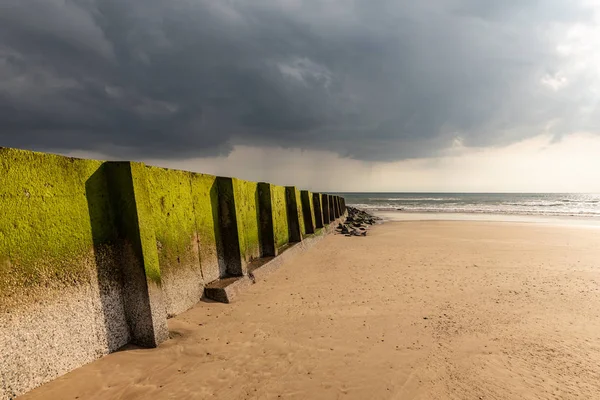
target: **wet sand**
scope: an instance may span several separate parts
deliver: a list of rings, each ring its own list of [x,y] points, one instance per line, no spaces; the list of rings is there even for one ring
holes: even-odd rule
[[[375,227],[366,238],[332,235],[241,295],[239,302],[228,305],[204,302],[169,322],[173,338],[156,349],[130,349],[109,355],[29,393],[23,399],[459,399],[600,399],[600,230],[537,224],[459,221],[414,221],[388,223]]]

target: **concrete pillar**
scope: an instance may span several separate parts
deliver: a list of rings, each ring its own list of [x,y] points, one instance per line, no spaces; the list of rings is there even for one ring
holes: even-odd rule
[[[259,215],[261,242],[261,257],[277,256],[277,249],[275,245],[272,203],[271,184],[262,182],[258,184],[259,208]]]
[[[169,334],[166,322],[166,310],[161,287],[161,276],[149,196],[146,181],[146,168],[144,164],[132,162],[107,162],[105,168],[112,206],[116,213],[114,217],[122,252],[121,267],[123,278],[123,289],[125,315],[132,337],[132,342],[143,347],[155,347],[168,338]]]
[[[285,187],[286,197],[286,204],[288,221],[289,237],[289,242],[300,242],[302,239],[299,217],[299,210],[297,202],[296,189],[293,185]]]
[[[335,219],[338,219],[340,216],[340,198],[337,196],[333,196],[333,214],[335,217]]]
[[[314,214],[313,209],[314,205],[311,202],[310,192],[303,190],[301,193],[302,212],[304,221],[304,229],[305,227],[304,234],[313,234],[315,230],[314,223]]]
[[[335,214],[334,196],[330,195],[328,195],[329,215],[329,221],[331,222],[335,220],[336,219]]]
[[[288,214],[286,196],[286,188],[283,186],[271,185],[271,199],[273,222],[275,248],[279,249],[286,245],[290,242],[290,238],[288,220]]]
[[[323,216],[321,204],[321,195],[318,193],[312,193],[313,204],[313,208],[315,224],[315,228],[318,229],[323,228]]]
[[[236,206],[232,178],[222,177],[217,177],[218,199],[218,210],[219,232],[222,258],[224,262],[220,264],[220,278],[239,276],[244,275],[244,264],[242,261],[236,212]]]
[[[330,222],[330,216],[329,211],[330,213],[329,202],[329,196],[326,194],[321,194],[322,213],[323,215],[323,224],[327,226]]]

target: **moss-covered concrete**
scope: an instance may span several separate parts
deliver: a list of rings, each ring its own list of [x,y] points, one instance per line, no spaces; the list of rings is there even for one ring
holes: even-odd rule
[[[318,221],[328,209],[327,224],[332,217],[333,198],[273,185],[146,166],[142,163],[84,160],[26,151],[0,148],[0,309],[0,342],[7,344],[0,370],[3,381],[0,396],[13,396],[131,342],[146,346],[155,346],[168,337],[166,316],[179,313],[199,300],[204,285],[221,277],[244,275],[247,264],[260,257],[274,255],[291,241],[298,241],[311,230],[321,234]]]
[[[138,260],[144,269],[147,279],[157,285],[161,284],[160,266],[156,244],[156,238],[150,196],[148,191],[146,166],[142,163],[132,162],[110,162],[105,164],[110,189],[109,189],[120,237],[131,244]]]
[[[7,298],[34,288],[70,286],[89,282],[90,276],[89,263],[85,262],[93,251],[92,223],[86,195],[86,182],[103,165],[100,161],[76,159],[20,150],[0,148],[0,297]],[[114,239],[114,225],[108,220],[104,225],[98,224],[94,227],[97,243],[107,243]],[[106,194],[106,181],[97,181],[100,186],[94,195],[94,202],[109,213],[110,204]],[[5,299],[0,305],[7,304]]]
[[[219,278],[219,252],[220,246],[218,242],[219,238],[218,209],[218,190],[215,176],[196,173],[191,173],[191,180],[193,206],[196,218],[196,229],[199,246],[199,254],[202,273],[205,284],[215,280]],[[225,262],[221,258],[221,263]]]
[[[303,233],[306,235],[313,234],[315,227],[314,216],[312,200],[312,196],[310,192],[302,190],[300,194],[301,198],[301,205],[302,213],[304,224],[304,229]]]
[[[151,201],[153,221],[163,287],[168,315],[173,316],[188,309],[198,302],[203,292],[203,280],[199,257],[195,204],[192,192],[192,177],[190,172],[153,167],[147,167],[147,183]]]
[[[302,234],[300,226],[300,219],[298,209],[296,193],[296,188],[292,186],[288,186],[286,189],[286,203],[288,222],[289,242],[293,243],[302,241]]]
[[[330,213],[329,200],[329,196],[326,194],[321,194],[321,204],[323,219],[323,224],[327,226],[330,222]]]
[[[304,218],[304,213],[302,207],[301,191],[296,188],[294,188],[295,197],[295,201],[298,218],[301,235],[304,236],[306,235],[306,230]]]
[[[234,194],[233,178],[223,177],[217,177],[218,205],[218,213],[219,239],[220,247],[219,251],[222,255],[223,262],[219,264],[219,274],[220,278],[243,275],[243,265],[241,257],[241,251],[238,227],[236,207],[236,200]]]
[[[277,256],[277,249],[275,245],[272,202],[271,195],[271,184],[263,182],[259,182],[258,185],[259,207],[259,223],[261,243],[261,256],[266,257]]]
[[[143,163],[131,162],[110,162],[103,165],[106,171],[110,194],[122,248],[120,263],[123,277],[123,299],[125,310],[132,335],[132,341],[140,346],[153,347],[168,338],[168,331],[166,323],[166,310],[161,283],[160,265],[155,232],[155,227],[150,194],[148,188],[148,169]]]
[[[147,167],[147,179],[152,209],[152,215],[160,265],[160,269],[163,274],[184,266],[188,267],[192,264],[199,264],[199,258],[196,240],[196,225],[191,187],[191,177],[189,172],[180,171],[154,167]]]
[[[0,149],[0,298],[0,342],[8,345],[3,350],[3,362],[0,368],[3,379],[0,396],[18,394],[124,345],[135,336],[130,336],[136,325],[134,313],[127,313],[124,297],[122,265],[131,260],[138,265],[142,281],[146,284],[146,270],[126,254],[134,254],[132,241],[123,234],[116,223],[123,210],[115,208],[112,193],[121,191],[117,181],[109,179],[106,164],[100,161],[69,158],[55,155],[11,149]],[[137,210],[132,174],[129,167],[126,192],[132,195],[128,202]],[[160,280],[160,271],[150,269],[150,281]],[[147,306],[146,315],[151,315]]]
[[[309,191],[306,191],[308,199],[309,205],[309,210],[310,214],[309,218],[310,218],[312,222],[313,230],[315,229],[316,225],[316,221],[314,207],[314,201],[313,203],[314,198],[313,193]]]
[[[312,193],[313,214],[314,216],[315,225],[315,229],[319,229],[323,228],[323,217],[321,201],[321,195],[318,193]]]
[[[271,185],[271,199],[273,218],[273,227],[276,247],[279,248],[289,243],[289,237],[288,222],[286,202],[286,194],[285,187],[276,185]]]
[[[335,220],[336,218],[334,208],[335,208],[334,201],[334,196],[330,195],[327,195],[328,202],[329,216],[329,222],[331,222]]]
[[[259,200],[257,183],[234,178],[233,185],[236,208],[238,228],[238,235],[240,243],[240,248],[242,260],[246,263],[249,263],[256,259],[260,258],[260,253],[261,245],[260,240],[259,217]]]

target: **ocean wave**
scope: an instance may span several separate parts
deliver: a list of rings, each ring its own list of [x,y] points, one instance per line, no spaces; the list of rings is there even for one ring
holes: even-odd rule
[[[533,201],[529,202],[525,202],[507,203],[502,203],[509,206],[531,207],[555,207],[564,206],[564,203],[560,202],[540,202]]]
[[[443,205],[435,207],[419,206],[401,206],[388,204],[384,205],[370,204],[347,204],[350,206],[375,211],[399,211],[411,213],[472,213],[476,214],[529,215],[566,216],[595,217],[600,217],[600,209],[581,208],[563,207],[565,208],[553,207],[544,208],[526,207],[502,207],[497,205],[491,206],[477,205],[453,206]]]
[[[371,201],[388,201],[405,202],[428,201],[444,202],[451,201],[459,201],[462,199],[454,198],[369,198],[366,200]]]
[[[564,199],[560,201],[564,203],[575,203],[592,204],[596,204],[600,203],[600,200],[578,200]]]

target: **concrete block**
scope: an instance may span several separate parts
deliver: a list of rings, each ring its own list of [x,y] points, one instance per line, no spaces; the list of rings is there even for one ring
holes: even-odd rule
[[[321,202],[323,218],[323,224],[327,226],[330,222],[330,215],[329,196],[326,194],[321,194]]]
[[[260,203],[257,183],[234,178],[233,183],[235,202],[235,208],[239,242],[240,247],[243,273],[245,274],[247,269],[247,265],[257,259],[261,257],[261,243],[259,223],[259,209]]]
[[[236,204],[234,194],[233,179],[225,177],[217,177],[218,197],[218,205],[219,227],[220,240],[223,263],[219,265],[220,269],[219,274],[221,278],[240,276],[244,275],[241,254],[236,208]]]
[[[205,283],[211,282],[219,278],[221,269],[225,270],[225,262],[223,255],[222,246],[220,242],[219,221],[219,206],[217,177],[210,175],[195,173],[191,173],[191,184],[193,208],[196,222],[196,229],[200,262],[203,281]]]
[[[304,221],[304,234],[310,234],[314,233],[315,228],[314,227],[314,215],[312,199],[309,192],[305,190],[301,191],[301,196],[302,214]]]
[[[306,234],[305,230],[306,230],[304,218],[304,214],[302,206],[301,191],[296,188],[294,188],[295,200],[298,219],[300,230],[300,234],[303,238]]]
[[[329,214],[329,222],[331,222],[335,220],[336,218],[335,213],[334,196],[330,195],[327,195],[328,200]]]
[[[298,208],[296,192],[296,188],[292,186],[289,186],[285,188],[286,190],[286,204],[288,221],[289,237],[289,242],[300,242],[302,239],[301,229]]]
[[[203,278],[200,260],[194,197],[192,193],[192,173],[184,171],[153,167],[147,167],[148,189],[150,196],[156,241],[158,251],[162,288],[164,293],[167,316],[171,317],[185,311],[195,305],[201,298],[203,294]]]
[[[339,218],[340,216],[339,196],[333,196],[334,214],[335,219]]]
[[[275,245],[276,249],[279,249],[286,245],[290,242],[290,236],[288,224],[288,215],[286,197],[286,191],[285,187],[276,185],[271,185],[271,199],[273,223]]]
[[[312,193],[312,198],[314,217],[315,225],[315,229],[318,229],[323,228],[323,216],[321,202],[321,195],[318,193]]]
[[[166,310],[161,283],[161,276],[151,204],[147,184],[147,172],[144,164],[131,162],[110,162],[105,164],[108,184],[120,241],[123,247],[121,266],[123,277],[123,294],[125,313],[132,337],[132,342],[141,346],[154,347],[169,337],[166,321]]]

